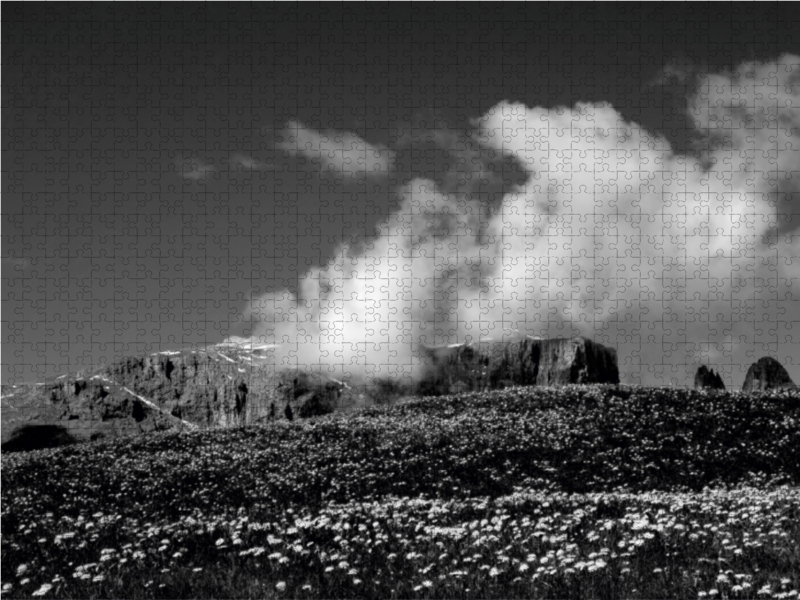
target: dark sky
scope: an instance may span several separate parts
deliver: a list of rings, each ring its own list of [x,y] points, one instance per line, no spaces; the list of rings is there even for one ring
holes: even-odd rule
[[[227,336],[295,331],[256,324],[263,319],[276,323],[276,298],[306,309],[314,294],[298,291],[298,280],[344,255],[343,242],[359,257],[358,277],[369,277],[367,264],[383,247],[375,227],[403,210],[422,182],[459,200],[452,206],[486,224],[522,187],[530,194],[541,172],[529,150],[539,142],[495,142],[480,131],[479,121],[515,105],[542,110],[550,147],[549,172],[574,160],[555,150],[561,106],[577,125],[591,111],[578,106],[610,106],[612,117],[652,133],[626,167],[639,174],[657,139],[667,141],[669,156],[690,156],[685,172],[718,165],[697,182],[726,209],[726,193],[710,188],[718,178],[735,194],[744,187],[757,194],[755,213],[769,205],[780,217],[762,233],[773,245],[731,242],[718,257],[728,260],[725,277],[707,262],[694,269],[681,262],[684,285],[662,275],[670,269],[631,252],[626,288],[637,287],[636,309],[613,287],[609,293],[634,313],[610,315],[606,305],[579,326],[566,316],[563,297],[550,306],[540,291],[528,295],[530,309],[546,315],[548,335],[581,333],[618,347],[624,381],[683,385],[701,361],[722,368],[728,383],[738,387],[748,364],[765,354],[774,355],[800,381],[800,314],[791,297],[800,285],[793,185],[772,179],[763,187],[746,176],[738,189],[733,172],[768,172],[752,140],[729,133],[759,126],[759,99],[729,124],[708,107],[718,97],[740,98],[709,85],[726,79],[745,90],[748,76],[731,75],[743,63],[774,65],[778,86],[793,87],[800,67],[782,68],[797,53],[800,12],[795,3],[644,4],[310,3],[2,3],[2,381],[31,381],[134,354],[220,341]],[[685,279],[708,280],[710,274],[726,281],[704,289],[701,308],[671,308],[677,327],[645,326],[655,294],[679,304],[692,288]],[[553,198],[582,193],[577,177],[553,178],[539,193],[554,214],[569,204]],[[794,103],[765,125],[789,123],[784,144],[767,137],[781,156],[794,157]],[[623,176],[594,187],[599,204],[638,205],[622,192]],[[621,243],[614,257],[626,256],[622,234],[606,226],[607,243]],[[691,318],[699,309],[706,326],[691,342]],[[733,273],[753,275],[750,288],[737,287]],[[458,328],[428,341],[462,341]],[[481,248],[492,242],[484,230],[470,233]],[[659,242],[642,237],[643,247],[660,249]],[[640,326],[625,330],[618,322],[634,319]],[[726,151],[739,166],[724,170]],[[753,296],[739,307],[734,293]],[[737,260],[752,257],[753,272]],[[777,160],[779,174],[792,171]],[[697,188],[684,193],[698,200]]]

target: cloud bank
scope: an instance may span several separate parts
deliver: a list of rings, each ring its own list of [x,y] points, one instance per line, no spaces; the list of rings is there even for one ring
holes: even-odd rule
[[[320,167],[323,172],[341,173],[354,177],[384,177],[390,172],[394,153],[385,146],[370,144],[353,133],[333,130],[318,131],[307,127],[299,121],[289,121],[282,132],[282,140],[277,143],[276,147],[298,157],[304,157]]]
[[[216,172],[215,167],[211,164],[196,160],[186,160],[178,164],[180,169],[180,173],[183,178],[195,181],[207,179],[208,174]]]
[[[259,336],[281,344],[283,363],[357,377],[420,376],[424,370],[418,347],[504,336],[515,331],[550,337],[581,334],[618,348],[624,382],[684,382],[700,362],[723,367],[737,386],[740,370],[766,352],[790,365],[800,340],[800,260],[797,184],[800,179],[800,56],[783,56],[773,63],[748,63],[730,72],[701,75],[688,108],[704,142],[696,157],[674,153],[667,140],[625,120],[611,105],[602,103],[549,108],[502,102],[474,121],[473,135],[482,147],[513,156],[527,171],[527,181],[511,189],[491,211],[469,194],[444,192],[427,179],[415,179],[397,191],[402,205],[382,222],[374,240],[356,252],[343,244],[329,263],[304,274],[297,296],[284,291],[264,295],[248,310]],[[316,133],[297,124],[291,147],[333,169],[353,168],[353,159],[360,157],[359,170],[381,171],[389,152],[375,152],[349,134]]]

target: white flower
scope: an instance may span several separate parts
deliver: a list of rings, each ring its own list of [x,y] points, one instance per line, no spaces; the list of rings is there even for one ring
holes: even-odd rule
[[[286,583],[282,581],[276,584],[276,589],[281,592],[285,591],[286,587]]]
[[[53,586],[51,584],[45,583],[37,590],[32,593],[32,596],[42,596],[52,589]]]

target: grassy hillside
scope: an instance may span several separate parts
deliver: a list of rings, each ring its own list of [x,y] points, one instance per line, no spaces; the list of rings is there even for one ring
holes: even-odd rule
[[[796,391],[754,396],[618,386],[571,386],[551,389],[529,388],[429,399],[312,420],[259,427],[160,434],[2,456],[2,597],[164,597],[449,597],[467,598],[506,597],[761,597],[795,593],[800,586],[800,399]]]

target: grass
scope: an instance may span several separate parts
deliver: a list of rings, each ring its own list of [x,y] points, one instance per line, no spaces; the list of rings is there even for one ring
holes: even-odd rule
[[[157,434],[2,456],[2,597],[107,598],[516,598],[793,598],[800,586],[800,398],[796,391],[755,395],[617,386],[569,386],[561,388],[525,388],[411,401],[395,407],[374,407],[349,414],[252,428]]]

